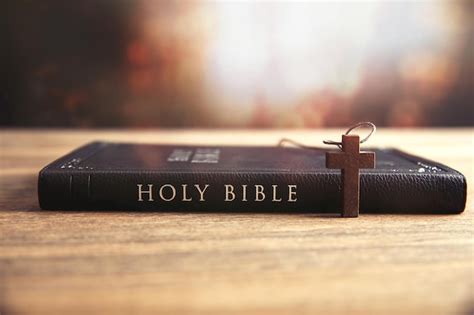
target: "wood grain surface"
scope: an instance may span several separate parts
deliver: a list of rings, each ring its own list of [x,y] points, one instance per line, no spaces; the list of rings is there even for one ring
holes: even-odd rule
[[[369,141],[369,145],[400,147],[409,152],[442,162],[461,171],[468,179],[468,197],[466,211],[460,215],[362,215],[354,220],[307,214],[250,214],[228,213],[64,212],[41,211],[38,206],[36,186],[38,170],[43,166],[80,145],[92,140],[136,141],[140,142],[201,144],[275,144],[284,136],[311,145],[319,145],[324,138],[339,139],[343,130],[206,131],[202,130],[160,131],[76,131],[54,130],[2,130],[0,160],[0,314],[187,314],[192,313],[231,314],[367,314],[372,313],[395,314],[470,314],[474,309],[474,232],[473,223],[474,129],[450,129],[394,130],[381,130]]]

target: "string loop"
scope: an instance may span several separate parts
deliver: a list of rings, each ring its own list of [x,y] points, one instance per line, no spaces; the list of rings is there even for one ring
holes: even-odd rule
[[[349,135],[350,133],[356,129],[363,127],[370,127],[371,129],[370,133],[364,138],[360,141],[361,144],[367,141],[372,135],[376,130],[376,125],[371,122],[359,122],[359,123],[352,125],[345,133],[345,135]],[[284,146],[285,143],[288,143],[300,148],[307,149],[314,149],[313,147],[305,145],[290,139],[286,138],[283,138],[279,141],[278,146]],[[328,140],[324,140],[323,142],[324,144],[333,145],[337,145],[342,151],[342,142],[338,141]]]
[[[371,129],[370,133],[364,138],[360,140],[360,144],[361,144],[367,141],[372,135],[376,130],[376,125],[371,122],[360,122],[356,124],[355,124],[348,129],[345,134],[345,135],[349,135],[353,130],[363,127],[370,127]],[[328,140],[324,140],[323,143],[329,145],[337,145],[341,150],[342,148],[342,142],[338,141]]]

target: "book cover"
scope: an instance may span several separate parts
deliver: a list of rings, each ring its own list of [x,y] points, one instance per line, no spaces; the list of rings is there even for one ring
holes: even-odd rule
[[[341,208],[341,171],[325,168],[325,148],[308,149],[284,147],[162,145],[98,142],[93,142],[78,149],[50,164],[40,171],[38,182],[38,195],[41,208],[47,210],[130,210],[173,211],[239,211],[260,212],[273,211],[327,213],[339,213]],[[360,169],[361,184],[360,209],[362,213],[459,213],[464,210],[466,199],[466,180],[462,174],[444,165],[414,156],[395,149],[372,149],[377,155],[376,169]]]

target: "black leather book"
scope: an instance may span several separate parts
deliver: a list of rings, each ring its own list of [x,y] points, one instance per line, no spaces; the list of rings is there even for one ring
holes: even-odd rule
[[[80,148],[50,164],[40,171],[38,183],[39,202],[42,209],[55,210],[148,210],[171,211],[239,211],[261,212],[270,211],[332,213],[341,213],[341,171],[325,168],[325,148],[308,149],[281,147],[191,146],[138,144],[94,142]],[[376,169],[361,169],[361,188],[360,209],[361,213],[459,213],[464,210],[466,199],[466,180],[462,174],[446,166],[393,149],[373,149],[377,154]]]

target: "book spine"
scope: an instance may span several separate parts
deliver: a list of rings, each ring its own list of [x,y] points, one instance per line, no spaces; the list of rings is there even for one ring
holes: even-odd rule
[[[264,212],[269,211],[331,213],[339,213],[341,206],[341,189],[340,174],[336,171],[313,173],[270,173],[261,172],[249,173],[233,172],[187,173],[165,172],[133,172],[73,170],[69,171],[64,170],[46,169],[40,173],[38,187],[40,206],[46,210],[128,210],[177,211],[233,211]],[[362,213],[459,213],[464,210],[466,195],[466,183],[463,175],[443,174],[388,174],[361,173],[361,197],[360,208]]]

